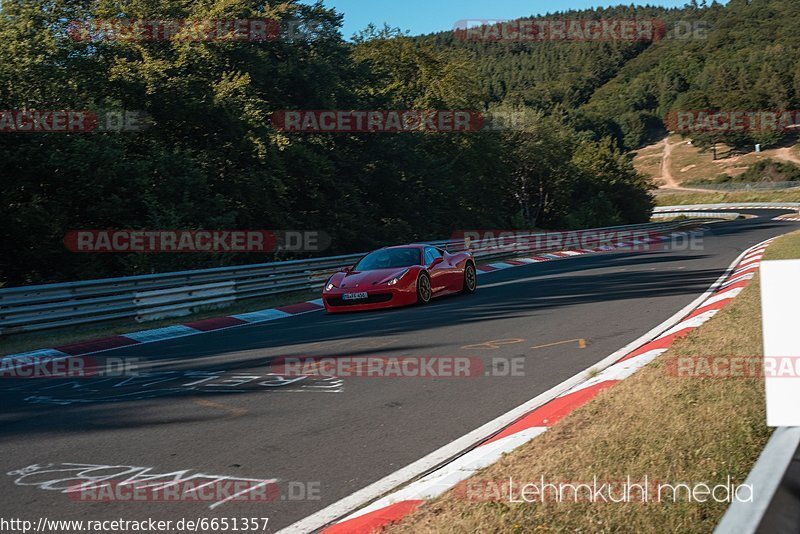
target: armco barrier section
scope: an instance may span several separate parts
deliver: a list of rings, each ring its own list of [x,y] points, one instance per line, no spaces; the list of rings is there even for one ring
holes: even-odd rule
[[[800,210],[800,203],[794,202],[740,202],[736,203],[722,203],[681,205],[671,206],[661,206],[657,207],[653,210],[655,214],[662,213],[687,212],[703,210],[755,209],[775,209]]]
[[[680,213],[680,214],[669,212],[654,213],[651,218],[655,220],[662,219],[668,219],[683,216],[689,216],[693,218],[723,219],[732,220],[744,216],[735,212],[719,212],[697,211],[690,211],[692,212]]]
[[[135,319],[140,322],[174,316],[187,315],[199,308],[226,306],[236,301],[304,290],[320,289],[331,274],[347,266],[352,266],[364,253],[327,257],[156,274],[0,289],[0,335],[34,331],[123,319]],[[517,234],[500,242],[478,248],[463,240],[448,240],[425,243],[452,250],[471,250],[476,258],[483,260],[506,257],[523,252],[546,251],[550,249],[532,248],[532,237],[546,235],[540,232]],[[598,232],[670,232],[696,223],[684,221],[680,222],[650,223],[586,230]]]

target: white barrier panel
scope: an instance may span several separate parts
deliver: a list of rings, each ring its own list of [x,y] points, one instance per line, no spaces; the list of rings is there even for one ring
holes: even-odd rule
[[[761,268],[761,291],[765,366],[764,373],[766,385],[767,425],[773,427],[800,426],[800,355],[800,260],[762,261]]]
[[[234,281],[215,283],[135,293],[133,302],[136,304],[137,310],[136,322],[143,322],[157,320],[172,317],[179,317],[188,315],[199,309],[217,309],[231,305],[236,299],[236,285]]]

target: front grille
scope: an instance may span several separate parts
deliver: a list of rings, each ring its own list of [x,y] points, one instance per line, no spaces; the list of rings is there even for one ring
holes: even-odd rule
[[[345,300],[340,297],[328,297],[326,300],[330,306],[347,306],[367,304],[380,303],[390,301],[393,295],[390,293],[381,293],[379,294],[371,294],[365,299],[349,300]]]

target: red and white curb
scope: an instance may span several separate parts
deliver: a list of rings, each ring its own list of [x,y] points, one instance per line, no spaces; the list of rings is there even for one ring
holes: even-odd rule
[[[259,323],[312,312],[324,309],[321,298],[311,301],[264,310],[228,316],[200,320],[189,323],[139,331],[103,338],[69,344],[56,347],[5,356],[3,359],[35,359],[42,360],[82,356],[129,346],[155,342],[194,335],[256,323]]]
[[[242,326],[266,322],[323,310],[324,306],[321,298],[308,301],[257,311],[227,316],[205,319],[187,323],[139,331],[48,348],[3,356],[0,360],[47,361],[87,355],[134,345],[150,343]],[[655,238],[639,242],[626,241],[607,246],[590,249],[580,249],[548,253],[537,256],[518,258],[477,266],[478,275],[523,265],[580,256],[625,247],[634,247],[688,233],[684,231],[671,234],[661,239]]]
[[[788,215],[782,215],[774,218],[771,220],[778,221],[799,222],[800,222],[800,215],[790,215],[786,214]]]
[[[435,498],[471,476],[477,471],[499,460],[502,456],[543,433],[574,410],[588,403],[602,391],[612,387],[664,353],[676,339],[684,336],[710,319],[738,295],[754,276],[766,248],[776,238],[772,238],[747,250],[732,264],[724,275],[703,295],[670,319],[638,340],[604,360],[594,367],[600,371],[591,376],[589,371],[582,373],[500,418],[508,419],[510,415],[518,415],[512,423],[504,425],[498,433],[486,434],[478,445],[449,462],[431,466],[427,474],[394,492],[386,486],[394,483],[396,488],[403,483],[403,471],[413,471],[413,466],[424,467],[425,458],[355,494],[285,529],[281,532],[309,532],[330,524],[322,531],[326,534],[369,534],[405,517],[427,500]],[[382,497],[335,522],[334,513],[353,510],[355,502],[369,495],[370,491],[379,491],[382,486],[386,487]],[[457,455],[459,443],[482,430],[478,430],[432,454],[428,464],[448,453],[453,457]],[[525,409],[525,413],[519,418],[520,409]],[[491,422],[482,428],[491,428]]]

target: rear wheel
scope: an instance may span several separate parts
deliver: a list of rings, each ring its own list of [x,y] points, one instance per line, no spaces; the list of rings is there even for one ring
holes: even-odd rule
[[[431,299],[432,293],[430,279],[426,273],[422,272],[418,277],[417,284],[417,304],[427,304]]]
[[[473,263],[467,263],[464,272],[464,283],[462,293],[467,294],[471,294],[475,292],[477,287],[476,269]]]

